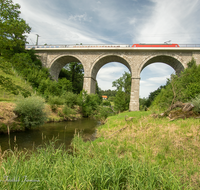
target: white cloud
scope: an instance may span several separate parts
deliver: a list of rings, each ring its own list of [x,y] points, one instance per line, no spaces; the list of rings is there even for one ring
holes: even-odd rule
[[[85,13],[81,15],[73,15],[69,16],[68,20],[71,21],[80,21],[80,22],[84,21],[91,22],[92,18],[87,16],[87,14]]]
[[[152,0],[155,4],[153,11],[152,9],[152,14],[143,26],[139,27],[140,32],[138,38],[140,42],[155,43],[163,43],[164,41],[171,40],[176,43],[192,43],[191,35],[194,31],[198,30],[196,26],[197,18],[193,19],[194,15],[199,10],[200,2],[199,0],[192,1],[188,0],[161,0],[163,1],[157,0]]]

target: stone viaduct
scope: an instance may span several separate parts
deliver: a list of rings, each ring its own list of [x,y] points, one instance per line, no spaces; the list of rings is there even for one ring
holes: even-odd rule
[[[63,67],[68,63],[73,62],[78,62],[82,63],[84,70],[84,81],[83,88],[89,93],[95,93],[96,79],[97,74],[101,67],[106,64],[110,62],[118,62],[123,64],[130,70],[132,77],[131,91],[130,100],[129,111],[139,111],[139,96],[140,74],[143,69],[147,66],[153,63],[157,62],[161,62],[170,65],[178,74],[182,71],[187,67],[187,63],[193,58],[196,60],[197,64],[200,64],[200,48],[190,47],[179,47],[143,48],[123,47],[119,46],[115,47],[106,47],[96,46],[86,47],[82,46],[70,47],[53,47],[35,46],[35,50],[40,57],[43,65],[44,66],[50,69],[50,73],[55,80],[57,80],[60,72]]]

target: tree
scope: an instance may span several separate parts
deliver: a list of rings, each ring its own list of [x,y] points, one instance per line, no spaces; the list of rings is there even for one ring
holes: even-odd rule
[[[127,72],[125,72],[122,77],[121,77],[115,81],[114,81],[112,86],[115,87],[117,87],[117,93],[114,102],[116,104],[118,104],[117,108],[119,105],[120,107],[119,111],[123,111],[127,109],[128,109],[128,107],[130,100],[131,84],[131,74]],[[120,95],[122,99],[120,102]],[[117,103],[118,102],[120,103]],[[116,108],[116,105],[115,106]]]
[[[176,102],[178,101],[183,102],[188,102],[195,98],[196,96],[200,94],[200,85],[199,81],[200,75],[200,65],[196,65],[196,64],[195,60],[191,60],[188,64],[188,68],[187,68],[182,72],[178,75],[176,75],[172,74],[170,79],[167,84],[165,88],[162,88],[159,94],[157,95],[152,103],[151,108],[154,109],[164,110],[169,108],[171,106]]]
[[[115,98],[114,101],[114,108],[117,112],[121,112],[127,110],[128,110],[128,103],[126,99],[126,95],[125,92],[123,92],[120,88],[119,92],[118,90]]]
[[[8,57],[16,53],[22,52],[25,48],[26,41],[26,37],[25,33],[29,33],[31,29],[27,23],[21,18],[19,16],[21,12],[19,10],[21,5],[17,4],[13,4],[12,0],[0,0],[0,55],[5,56],[3,57]]]
[[[83,65],[81,63],[73,62],[68,64],[61,70],[61,71],[59,75],[59,78],[66,78],[72,82],[73,92],[77,94],[79,94],[83,87],[83,78],[84,72]]]

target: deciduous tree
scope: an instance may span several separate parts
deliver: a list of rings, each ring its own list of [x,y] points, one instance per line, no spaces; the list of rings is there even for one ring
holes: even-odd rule
[[[17,52],[19,53],[20,52],[25,49],[26,38],[25,34],[29,33],[31,29],[24,19],[20,18],[20,13],[22,13],[18,10],[20,9],[20,5],[19,4],[15,4],[10,0],[0,0],[0,55],[5,56],[3,57],[8,57],[13,54]]]

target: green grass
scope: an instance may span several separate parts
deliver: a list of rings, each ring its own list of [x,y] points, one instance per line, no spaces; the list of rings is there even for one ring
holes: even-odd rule
[[[120,155],[119,150],[114,148],[114,146],[107,146],[112,144],[110,140],[102,141],[101,138],[91,143],[91,142],[84,143],[82,139],[78,137],[75,137],[70,151],[65,151],[62,147],[55,149],[55,143],[51,143],[45,147],[31,153],[30,152],[8,151],[1,155],[0,183],[2,189],[111,189],[115,190],[120,189],[147,189],[151,190],[158,189],[182,189],[183,187],[187,187],[186,184],[181,184],[180,177],[176,176],[170,171],[165,171],[157,164],[138,159],[128,154]],[[10,181],[14,179],[14,183]],[[28,182],[25,180],[32,180]],[[5,176],[8,176],[6,180]],[[16,180],[20,180],[17,183]]]
[[[166,171],[171,171],[174,175],[179,176],[182,184],[188,183],[188,187],[186,189],[190,187],[194,189],[200,189],[200,183],[199,179],[200,175],[200,157],[199,159],[200,151],[200,134],[199,119],[191,119],[182,120],[182,119],[171,122],[166,118],[158,118],[156,119],[150,116],[149,117],[150,112],[127,112],[109,118],[107,123],[99,128],[97,134],[100,138],[107,139],[111,141],[110,145],[121,151],[121,154],[129,154],[138,159],[149,163],[153,163]],[[125,115],[128,115],[129,117],[133,117],[133,121],[125,122]],[[124,130],[118,131],[123,128],[125,128]]]
[[[10,67],[10,71],[9,73],[5,73],[3,70],[3,69],[0,68],[0,76],[11,79],[11,80],[13,84],[13,85],[18,86],[22,89],[23,89],[30,92],[32,94],[34,94],[34,91],[28,82],[27,82],[18,76],[18,74],[11,68]],[[16,98],[20,95],[16,95],[14,94],[10,91],[5,89],[1,84],[0,87],[0,101],[12,102],[16,100]]]
[[[0,155],[1,164],[0,173],[1,187],[4,189],[114,189],[153,189],[200,189],[200,183],[199,179],[200,173],[200,148],[200,142],[199,138],[200,134],[199,120],[195,119],[179,120],[171,122],[165,118],[155,119],[149,116],[150,112],[128,112],[110,117],[105,125],[99,127],[97,134],[99,137],[94,141],[83,142],[79,135],[75,137],[70,148],[67,152],[63,147],[56,149],[55,146],[56,142],[51,142],[50,144],[35,151],[24,152],[18,151],[8,151]],[[10,179],[14,179],[19,178],[19,182],[11,182],[4,180],[5,175]],[[127,122],[124,120],[125,115],[133,117],[133,121]],[[37,180],[39,181],[26,182],[24,175],[30,180]]]

